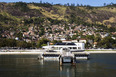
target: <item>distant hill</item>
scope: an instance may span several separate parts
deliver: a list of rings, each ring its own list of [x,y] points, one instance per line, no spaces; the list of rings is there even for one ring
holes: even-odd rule
[[[64,5],[57,4],[43,3],[28,3],[22,2],[10,3],[6,3],[0,2],[0,47],[21,47],[25,48],[36,47],[40,47],[48,44],[46,43],[49,41],[50,41],[54,43],[59,42],[61,41],[58,41],[62,39],[71,40],[79,40],[84,38],[87,42],[85,46],[87,47],[85,48],[90,48],[94,47],[101,48],[116,48],[116,4],[112,4],[114,3],[100,7],[94,7],[87,5],[81,5],[77,4],[76,6],[73,4],[68,4],[68,3]]]
[[[28,24],[45,24],[55,24],[64,23],[71,24],[69,23],[84,24],[101,24],[108,27],[108,28],[112,27],[116,28],[116,4],[109,5],[102,7],[98,7],[84,6],[80,5],[82,6],[67,5],[60,5],[58,4],[54,5],[47,3],[26,3],[22,2],[10,3],[2,3],[1,1],[0,6],[0,23],[1,27],[14,27],[14,29],[17,25],[18,27],[23,26],[23,27]]]

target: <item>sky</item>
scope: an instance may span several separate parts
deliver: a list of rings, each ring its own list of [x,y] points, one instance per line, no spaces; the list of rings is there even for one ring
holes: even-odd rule
[[[116,3],[116,0],[0,0],[0,2],[20,2],[18,1],[27,2],[41,2],[39,1],[46,2],[56,4],[64,4],[69,3],[72,4],[70,3],[78,4],[76,3],[85,5],[98,6],[103,6],[105,2],[107,4],[108,4],[112,2],[115,3]]]

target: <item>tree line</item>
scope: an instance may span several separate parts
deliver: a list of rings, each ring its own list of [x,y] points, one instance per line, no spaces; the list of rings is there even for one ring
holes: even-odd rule
[[[41,39],[36,42],[34,42],[28,43],[24,41],[20,41],[13,39],[0,38],[0,48],[3,47],[10,47],[25,48],[29,48],[27,49],[32,48],[42,48],[42,46],[46,46],[48,42],[50,42],[54,44],[59,43],[57,42],[62,42],[60,41],[55,41],[57,40],[51,41],[50,40],[43,38]],[[85,46],[87,48],[93,48],[93,42],[92,44],[88,42],[88,40],[94,40],[92,41],[97,42],[96,48],[104,48],[108,49],[109,48],[116,48],[116,40],[115,40],[110,37],[109,36],[102,39],[98,36],[99,37],[95,37],[92,35],[90,35],[86,37],[87,39],[87,42]]]
[[[85,38],[87,39],[87,43],[85,44],[86,48],[93,48],[93,46],[94,44],[89,42],[88,40],[92,40],[93,42],[97,42],[97,43],[95,48],[103,48],[107,49],[112,48],[116,48],[116,40],[112,38],[109,36],[108,36],[104,38],[102,40],[100,36],[93,37],[95,36],[93,35],[87,35]]]
[[[16,40],[14,39],[0,38],[0,48],[3,47],[8,47],[21,48],[29,48],[27,49],[32,48],[41,48],[43,46],[47,45],[47,42],[51,42],[47,39],[43,38],[39,40],[36,42],[26,43],[28,42]],[[56,40],[55,43],[57,42]]]
[[[14,39],[1,38],[0,39],[0,47],[17,47],[24,48],[28,48],[32,47],[32,44],[30,43],[28,43],[24,41],[18,41]]]

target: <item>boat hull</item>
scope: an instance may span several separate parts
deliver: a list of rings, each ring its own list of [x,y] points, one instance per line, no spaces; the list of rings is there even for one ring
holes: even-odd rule
[[[62,57],[62,63],[72,63],[73,61],[73,57],[67,56],[66,57]]]

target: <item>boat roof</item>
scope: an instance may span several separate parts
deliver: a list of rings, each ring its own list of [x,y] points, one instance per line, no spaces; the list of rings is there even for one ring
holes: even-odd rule
[[[57,43],[54,45],[75,45],[77,44],[71,43]]]

